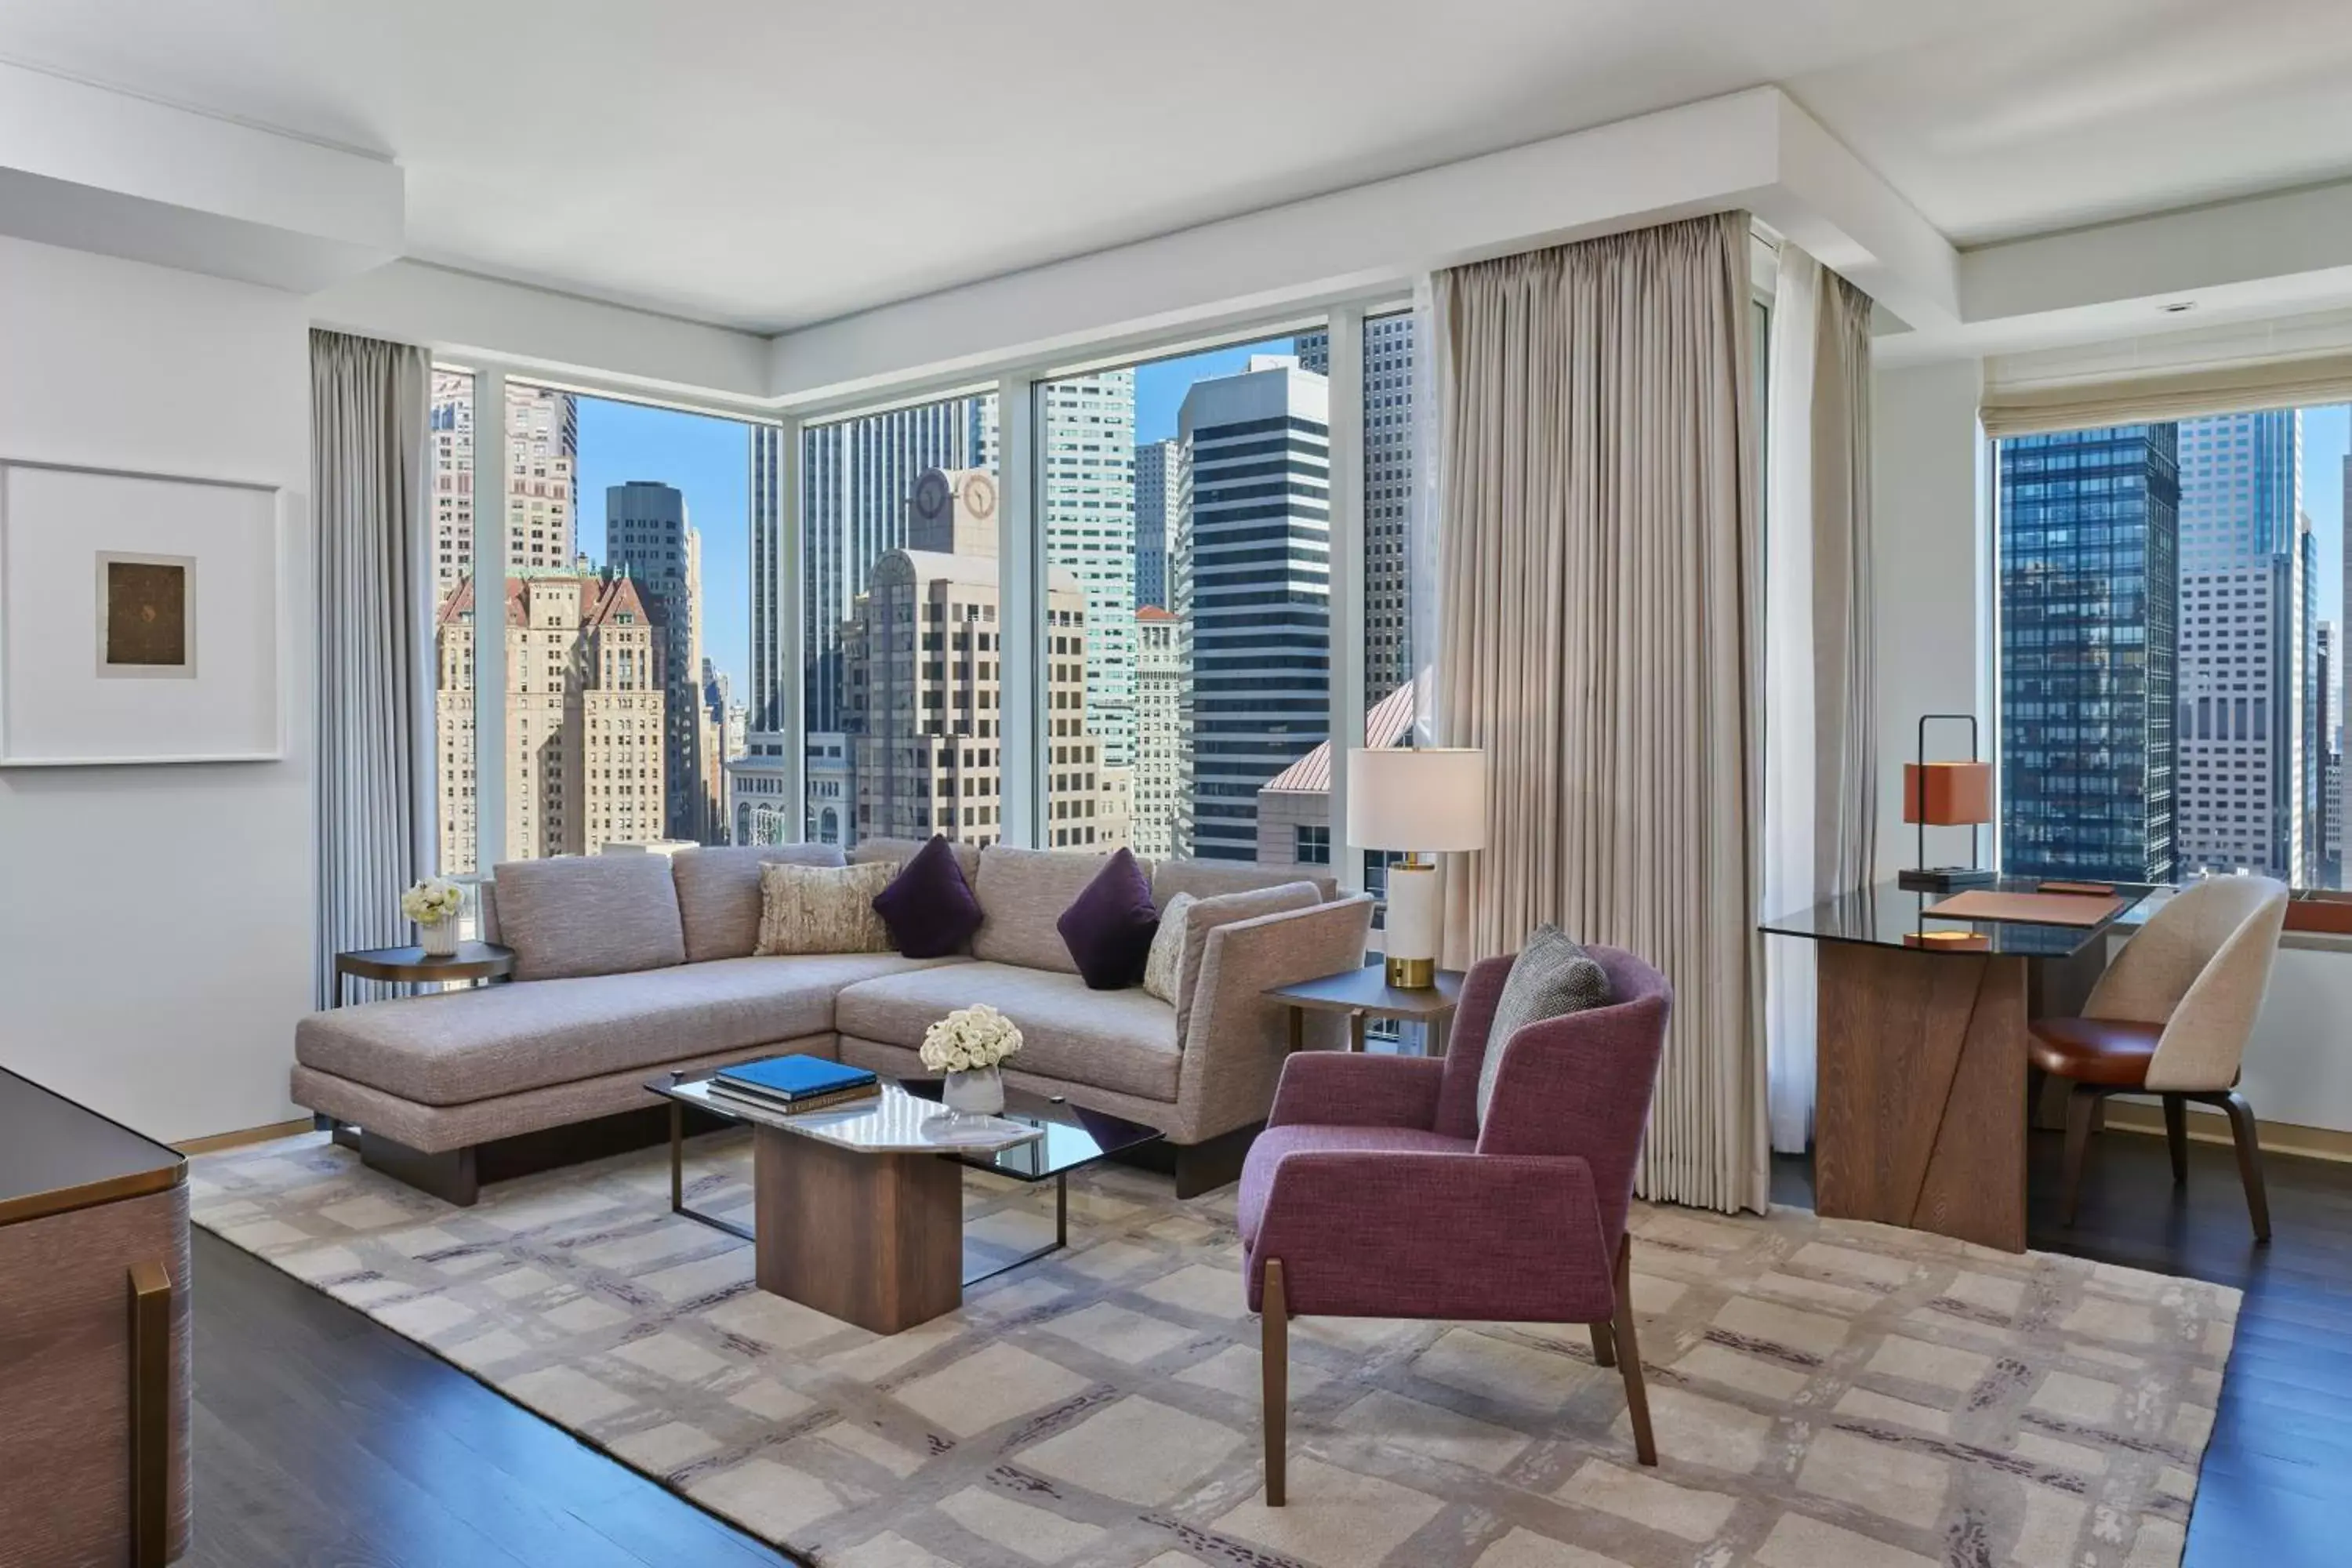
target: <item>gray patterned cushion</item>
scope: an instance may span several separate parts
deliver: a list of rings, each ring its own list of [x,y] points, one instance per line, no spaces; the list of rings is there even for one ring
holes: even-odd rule
[[[1190,892],[1177,892],[1160,910],[1160,921],[1148,955],[1142,985],[1146,993],[1172,1005],[1177,1000],[1181,973],[1187,912],[1198,900]]]
[[[894,951],[886,924],[872,902],[897,875],[897,868],[884,861],[838,868],[770,862],[760,868],[762,910],[756,952],[758,955],[885,952]]]
[[[505,862],[495,867],[499,939],[516,952],[516,982],[627,973],[683,963],[686,957],[683,931],[668,857],[654,854],[618,854]]]
[[[798,845],[715,847],[683,850],[670,858],[683,928],[687,962],[751,956],[757,945],[762,906],[759,868],[765,863],[788,863],[836,868],[845,864],[838,846],[802,844]]]
[[[1606,973],[1579,944],[1548,923],[1531,933],[1513,963],[1493,1016],[1480,1072],[1476,1102],[1478,1118],[1482,1126],[1497,1079],[1505,1050],[1513,1033],[1527,1025],[1609,1004],[1610,991]]]

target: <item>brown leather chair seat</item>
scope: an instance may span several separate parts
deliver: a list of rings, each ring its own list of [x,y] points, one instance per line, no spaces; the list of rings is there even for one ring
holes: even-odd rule
[[[2037,1068],[2082,1083],[2130,1088],[2144,1085],[2147,1069],[2164,1026],[2160,1024],[2086,1017],[2062,1017],[2035,1020],[2031,1025],[2030,1059]]]

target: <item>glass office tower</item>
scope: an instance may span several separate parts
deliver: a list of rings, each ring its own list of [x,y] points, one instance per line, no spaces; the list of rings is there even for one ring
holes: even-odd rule
[[[2155,424],[2015,437],[2000,442],[1999,558],[2000,619],[2002,866],[2009,874],[2134,881],[2167,881],[2175,865],[2175,702],[2179,485],[2176,426]]]

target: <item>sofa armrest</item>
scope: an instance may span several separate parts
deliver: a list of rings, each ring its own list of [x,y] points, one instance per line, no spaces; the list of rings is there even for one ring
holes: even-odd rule
[[[1288,1049],[1288,1009],[1264,994],[1266,990],[1359,966],[1363,959],[1374,900],[1360,894],[1311,908],[1238,921],[1215,928],[1208,933],[1181,1050],[1175,1141],[1192,1143],[1262,1121],[1268,1113]],[[1337,1041],[1331,1030],[1344,1026],[1334,1016],[1314,1022],[1317,1039]]]
[[[1261,1306],[1264,1261],[1282,1261],[1287,1308],[1296,1314],[1522,1321],[1591,1321],[1608,1317],[1614,1302],[1612,1254],[1603,1232],[1590,1171],[1581,1159],[1452,1153],[1304,1150],[1286,1154],[1276,1165],[1246,1263],[1247,1300],[1254,1310]]]
[[[1433,1124],[1445,1070],[1443,1059],[1335,1052],[1306,1052],[1288,1057],[1281,1069],[1268,1126],[1304,1123],[1341,1126],[1430,1129]]]

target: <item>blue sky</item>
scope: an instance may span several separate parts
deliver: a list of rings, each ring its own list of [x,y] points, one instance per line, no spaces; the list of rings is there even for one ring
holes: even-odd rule
[[[730,677],[736,700],[747,700],[750,541],[748,534],[750,426],[737,421],[584,396],[578,398],[580,548],[600,565],[605,562],[605,489],[633,479],[656,479],[678,488],[686,498],[688,520],[701,534],[706,652]]]
[[[2318,615],[2343,626],[2343,462],[2352,437],[2352,410],[2342,405],[2305,410],[2303,425],[2303,506],[2312,519],[2318,545]]]
[[[1252,353],[1289,353],[1294,340],[1285,337],[1143,364],[1137,368],[1137,442],[1146,444],[1175,437],[1179,413],[1186,392],[1196,380],[1241,373]]]

